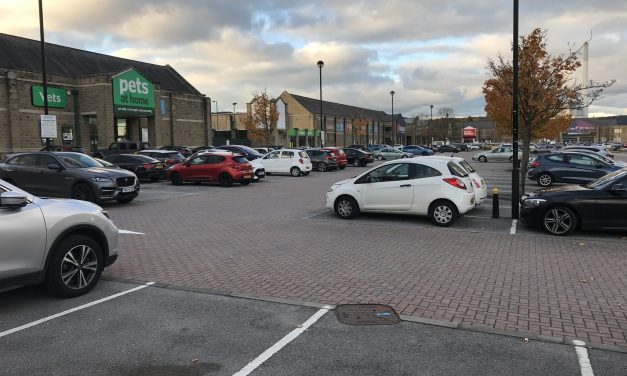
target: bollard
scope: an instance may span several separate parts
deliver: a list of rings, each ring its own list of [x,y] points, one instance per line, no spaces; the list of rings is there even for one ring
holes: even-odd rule
[[[493,196],[492,211],[492,218],[499,218],[499,192],[498,188],[494,188],[492,191]]]

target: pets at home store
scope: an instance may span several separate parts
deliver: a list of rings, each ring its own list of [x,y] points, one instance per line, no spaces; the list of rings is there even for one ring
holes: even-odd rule
[[[119,141],[128,140],[138,142],[150,142],[150,133],[154,134],[155,128],[154,112],[155,102],[154,88],[153,84],[132,68],[112,77],[113,104],[114,120],[114,140]]]
[[[315,146],[315,142],[316,138],[320,136],[320,131],[312,129],[304,129],[292,128],[287,130],[288,142],[289,147],[311,146]]]

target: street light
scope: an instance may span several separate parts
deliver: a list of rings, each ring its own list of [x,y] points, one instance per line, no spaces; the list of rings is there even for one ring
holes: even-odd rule
[[[321,71],[324,65],[324,62],[320,60],[320,61],[316,62],[319,69],[320,95],[320,147],[322,148],[324,147],[324,143],[323,138],[324,140],[323,120],[322,113],[323,113],[322,104],[322,84]]]
[[[232,103],[233,107],[233,118],[231,127],[232,133],[231,131],[232,137],[232,138],[236,139],[237,138],[237,134],[236,115],[235,106],[237,105],[237,101]]]
[[[396,146],[397,143],[396,136],[397,136],[395,127],[394,126],[394,113],[393,102],[393,98],[395,93],[394,91],[390,91],[391,99],[391,104],[392,110],[391,108],[392,114],[392,127],[393,137],[393,141]]]
[[[218,130],[219,119],[218,102],[214,100],[211,102],[215,103],[216,107],[216,130]]]
[[[432,126],[433,110],[434,105],[431,104],[430,107],[430,112],[429,129],[429,137],[431,137],[431,141],[429,146],[431,146],[432,143],[433,145],[433,137],[431,131],[432,133]]]
[[[44,29],[43,16],[43,9],[42,0],[39,0],[39,10],[40,32],[40,38],[41,60],[42,65],[43,85],[44,111],[45,116],[49,114],[47,83],[46,65],[45,52]],[[46,137],[46,151],[50,152],[51,148],[51,139]]]

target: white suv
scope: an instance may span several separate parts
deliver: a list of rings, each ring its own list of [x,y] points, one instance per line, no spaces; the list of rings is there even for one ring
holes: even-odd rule
[[[305,151],[296,149],[280,149],[269,153],[262,158],[261,161],[265,170],[266,174],[280,173],[289,174],[296,177],[300,175],[309,175],[312,169],[312,164],[308,155]]]
[[[86,201],[57,199],[45,199],[34,196],[0,179],[0,291],[29,284],[43,283],[55,295],[63,297],[74,297],[87,293],[96,285],[104,268],[112,264],[117,258],[118,230],[103,209],[97,205]]]

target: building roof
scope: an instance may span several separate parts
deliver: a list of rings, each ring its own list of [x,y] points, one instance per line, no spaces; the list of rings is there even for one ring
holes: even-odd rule
[[[113,75],[132,67],[154,84],[159,85],[161,90],[198,95],[202,94],[182,77],[178,72],[168,65],[164,66],[111,56],[49,43],[45,43],[46,63],[46,74],[70,77],[82,77],[100,75]],[[0,68],[41,73],[41,60],[40,41],[0,33]]]

